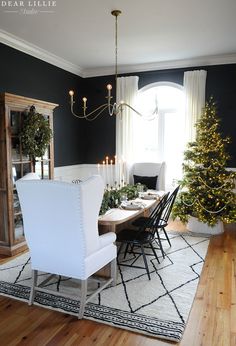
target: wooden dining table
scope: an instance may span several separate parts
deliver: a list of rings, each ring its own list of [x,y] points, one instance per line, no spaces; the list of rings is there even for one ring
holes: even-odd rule
[[[131,222],[132,222],[137,218],[141,216],[148,216],[150,212],[156,205],[160,199],[158,198],[147,200],[137,198],[132,202],[136,203],[137,202],[142,203],[142,208],[133,210],[128,210],[124,208],[115,208],[108,210],[105,214],[100,216],[98,220],[99,229],[99,233],[102,234],[108,232],[116,232],[120,230],[129,226]]]

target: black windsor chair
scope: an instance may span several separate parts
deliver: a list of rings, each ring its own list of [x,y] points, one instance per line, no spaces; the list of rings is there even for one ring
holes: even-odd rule
[[[121,243],[118,252],[117,257],[118,265],[143,269],[147,269],[146,270],[149,280],[151,279],[147,261],[145,250],[145,246],[147,246],[151,249],[154,256],[159,264],[160,262],[154,248],[153,243],[156,239],[155,235],[156,233],[156,229],[155,225],[158,224],[158,221],[161,216],[166,205],[169,193],[162,198],[155,209],[152,213],[146,220],[146,221],[138,230],[134,229],[124,229],[117,234],[117,242]],[[129,247],[131,247],[131,252],[135,255],[139,255],[138,257],[136,257],[132,264],[129,264],[120,262],[118,258],[125,244],[126,246],[124,253],[124,258],[125,260]],[[133,265],[141,254],[142,255],[145,267]],[[142,252],[134,252],[134,247],[139,247]]]
[[[161,240],[159,233],[159,229],[160,229],[164,232],[165,237],[171,247],[171,243],[166,231],[165,228],[168,224],[170,215],[177,195],[178,194],[179,186],[171,193],[171,194],[168,198],[162,211],[162,215],[155,221],[156,237],[157,242],[159,246],[163,256],[164,259],[165,255],[162,244],[161,243],[162,238]],[[141,227],[148,222],[148,217],[141,217],[137,219],[131,224],[133,225],[140,228]]]

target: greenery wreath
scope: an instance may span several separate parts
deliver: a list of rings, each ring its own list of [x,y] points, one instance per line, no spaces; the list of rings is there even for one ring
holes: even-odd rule
[[[44,155],[47,148],[50,142],[52,135],[52,131],[50,127],[49,121],[45,119],[45,117],[41,114],[36,112],[35,106],[31,106],[29,112],[24,114],[21,133],[21,137],[22,147],[24,154],[29,155],[34,161],[36,157],[41,157]]]

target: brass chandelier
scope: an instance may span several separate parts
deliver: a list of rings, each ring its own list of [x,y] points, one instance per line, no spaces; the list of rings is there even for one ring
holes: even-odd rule
[[[101,114],[107,109],[109,116],[118,115],[122,115],[122,110],[123,112],[124,107],[127,107],[133,111],[140,116],[142,116],[142,114],[127,103],[121,100],[119,103],[114,102],[114,103],[111,102],[113,97],[111,93],[112,87],[113,85],[109,84],[106,86],[107,90],[107,97],[106,95],[107,102],[99,106],[91,112],[87,113],[87,98],[85,97],[82,98],[83,103],[82,108],[83,112],[79,115],[74,112],[74,103],[75,105],[74,96],[74,91],[72,90],[69,91],[70,99],[70,105],[72,114],[76,117],[81,119],[85,119],[89,121],[95,120]],[[119,10],[114,10],[110,13],[115,17],[115,77],[116,91],[117,89],[118,67],[117,68],[118,62],[118,17],[122,12]],[[154,111],[152,114],[152,116],[158,112],[157,104]]]

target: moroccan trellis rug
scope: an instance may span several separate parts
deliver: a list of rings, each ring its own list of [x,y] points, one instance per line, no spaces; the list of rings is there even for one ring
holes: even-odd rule
[[[121,266],[118,268],[119,274],[118,283],[116,287],[107,288],[91,302],[87,304],[84,318],[144,334],[177,342],[181,339],[196,291],[200,275],[209,243],[209,237],[177,232],[169,232],[172,246],[168,245],[167,241],[163,241],[166,256],[163,261],[159,250],[156,250],[161,261],[160,265],[151,253],[148,257],[148,261],[152,279],[148,280],[145,270]],[[28,300],[30,289],[31,273],[29,253],[27,253],[0,266],[0,294],[24,301]],[[51,294],[36,292],[35,304],[48,308],[72,314],[78,314],[79,303],[74,300],[53,295],[53,290],[64,291],[78,297],[78,281],[66,278],[57,279],[56,277],[46,284],[52,290]],[[135,261],[135,265],[143,265],[143,259],[138,255],[129,254],[125,259],[129,264]],[[41,273],[40,277],[43,281],[47,274]]]

